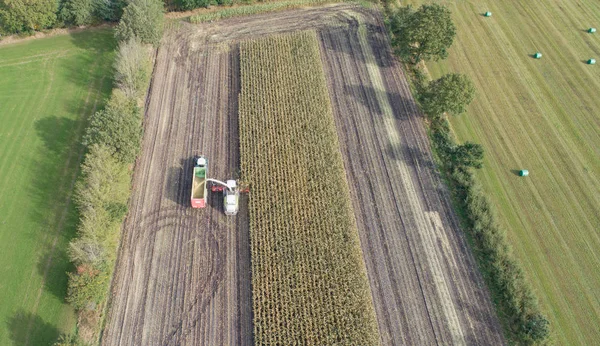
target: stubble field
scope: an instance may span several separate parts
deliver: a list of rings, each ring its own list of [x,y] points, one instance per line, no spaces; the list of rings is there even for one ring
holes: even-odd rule
[[[126,225],[113,288],[113,297],[103,344],[252,344],[252,303],[247,208],[245,199],[236,218],[223,216],[221,195],[211,196],[207,210],[192,210],[189,205],[192,156],[202,153],[209,158],[209,175],[221,179],[234,177],[239,169],[238,111],[239,77],[239,42],[269,34],[311,29],[316,31],[339,141],[379,328],[382,344],[502,344],[504,340],[486,289],[448,202],[448,196],[435,172],[424,128],[401,69],[392,58],[379,12],[344,4],[325,7],[288,11],[198,25],[184,25],[165,39],[159,50],[149,99],[142,156],[137,163],[131,209]]]

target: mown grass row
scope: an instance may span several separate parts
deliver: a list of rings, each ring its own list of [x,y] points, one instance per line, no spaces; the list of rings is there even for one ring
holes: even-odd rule
[[[372,345],[379,343],[378,331],[355,221],[324,75],[321,65],[317,38],[314,32],[298,33],[243,42],[240,47],[242,89],[240,97],[240,136],[242,178],[251,184],[252,194],[249,202],[255,344]]]

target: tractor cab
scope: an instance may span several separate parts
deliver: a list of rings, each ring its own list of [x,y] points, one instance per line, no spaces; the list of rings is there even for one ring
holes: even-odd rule
[[[227,186],[224,190],[224,211],[226,215],[237,215],[239,208],[239,202],[240,192],[238,188],[237,184],[235,180],[229,180],[226,182]]]

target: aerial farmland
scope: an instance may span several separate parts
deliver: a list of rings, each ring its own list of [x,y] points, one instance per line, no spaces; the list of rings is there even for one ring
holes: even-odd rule
[[[529,2],[525,1],[373,1],[286,0],[254,3],[241,0],[147,0],[109,1],[103,6],[81,6],[80,0],[38,0],[49,7],[25,6],[21,0],[0,0],[0,243],[0,320],[0,345],[594,345],[600,337],[600,252],[599,115],[600,4],[593,0]]]
[[[402,71],[392,57],[379,12],[351,5],[339,5],[239,18],[197,25],[185,25],[169,34],[159,49],[148,104],[143,151],[135,176],[131,212],[125,227],[103,344],[251,344],[254,338],[262,343],[327,343],[337,339],[346,343],[422,344],[441,343],[501,344],[504,340],[491,301],[463,237],[439,177],[435,173],[425,130]],[[240,213],[234,219],[223,215],[220,195],[210,195],[206,210],[191,210],[189,203],[193,158],[201,154],[208,158],[210,175],[223,179],[233,177],[248,181],[251,193],[242,197]],[[338,320],[335,306],[349,299],[355,320]],[[340,292],[333,296],[318,298],[324,284],[332,287],[323,292]],[[302,51],[311,52],[304,62],[290,58]],[[354,325],[353,329],[338,335],[326,331]],[[322,143],[309,138],[316,134],[330,139]],[[322,302],[310,309],[311,298]],[[340,276],[348,267],[356,269]],[[311,89],[301,86],[313,82]]]

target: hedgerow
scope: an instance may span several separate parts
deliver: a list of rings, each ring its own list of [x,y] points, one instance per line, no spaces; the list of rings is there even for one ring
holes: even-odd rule
[[[70,242],[69,255],[77,270],[69,274],[67,300],[79,313],[79,330],[87,330],[86,335],[64,336],[62,340],[79,340],[85,343],[96,343],[100,334],[111,279],[113,274],[120,238],[122,225],[127,213],[128,200],[130,196],[133,165],[140,150],[142,134],[142,107],[151,74],[151,49],[134,35],[120,42],[115,64],[115,76],[116,86],[104,108],[93,115],[83,140],[88,149],[81,167],[81,175],[76,185],[74,200],[80,215],[77,236]]]
[[[103,21],[118,21],[126,4],[126,0],[4,0],[0,0],[0,33],[9,34],[31,34],[33,32],[57,27],[87,25]]]
[[[116,60],[114,65],[115,69],[115,81],[118,87],[128,98],[133,99],[142,97],[151,74],[151,69],[150,62],[148,58],[148,49],[140,40],[134,37],[121,43],[118,48]]]
[[[93,0],[65,0],[60,3],[58,14],[58,18],[65,23],[75,25],[88,25],[92,23],[95,19],[94,12],[94,7],[95,5]]]
[[[492,206],[472,172],[454,168],[451,164],[442,163],[446,179],[452,189],[453,199],[461,215],[463,229],[467,234],[481,270],[491,292],[494,303],[510,340],[519,344],[529,344],[545,340],[549,334],[549,323],[539,308],[538,300],[524,274],[520,265],[516,259],[506,238],[505,230],[501,228],[497,222]]]
[[[124,92],[119,89],[115,89],[105,108],[95,113],[92,117],[85,136],[84,137],[84,144],[88,145],[97,144],[101,144],[111,151],[113,155],[123,162],[132,162],[138,154],[142,134],[141,127],[142,116],[139,108],[136,99],[127,97]]]
[[[162,19],[162,10],[165,3],[161,0],[154,0],[150,1],[142,0],[0,0],[0,34],[31,34],[37,31],[61,27],[88,25],[95,24],[106,21],[115,23],[121,19],[125,8],[130,7],[129,16],[146,21],[146,25],[137,26],[138,36],[144,41],[148,42],[141,31],[150,32],[160,29],[153,24],[157,18],[155,9],[160,8],[160,19]],[[132,3],[136,3],[133,7],[128,6]]]
[[[57,22],[57,16],[58,4],[56,0],[38,0],[34,1],[20,0],[0,0],[0,33],[31,33],[37,30],[41,30],[54,27]]]

